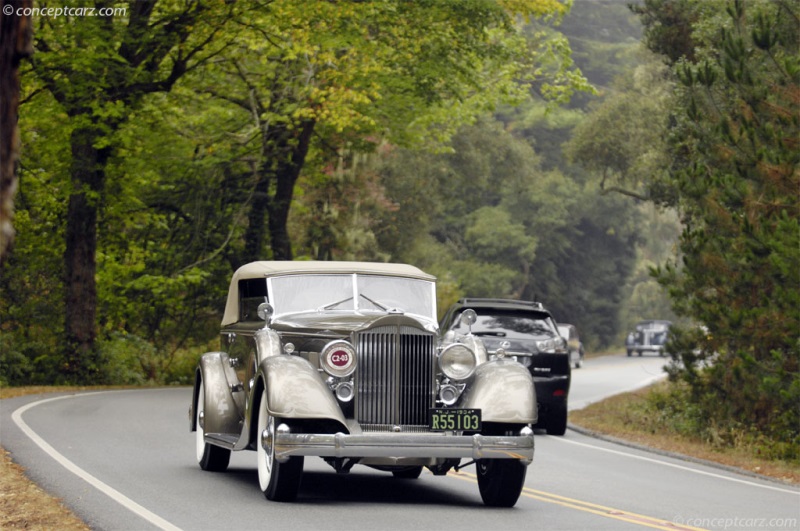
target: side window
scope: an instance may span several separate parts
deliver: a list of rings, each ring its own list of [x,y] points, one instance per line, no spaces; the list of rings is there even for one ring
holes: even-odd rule
[[[264,302],[268,302],[267,293],[267,286],[266,279],[262,278],[258,279],[239,280],[239,297],[240,321],[258,321],[257,309],[260,304]]]

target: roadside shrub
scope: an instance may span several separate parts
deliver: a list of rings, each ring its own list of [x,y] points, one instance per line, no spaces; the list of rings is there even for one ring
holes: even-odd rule
[[[0,336],[0,386],[4,387],[20,385],[29,380],[33,369],[29,359],[23,354],[15,350],[11,347],[10,343],[4,336]]]
[[[149,343],[135,335],[120,333],[113,333],[106,339],[99,342],[98,347],[105,365],[104,370],[109,385],[139,385],[147,383],[148,379],[145,374],[143,368],[155,355],[155,348]]]
[[[58,375],[60,354],[54,344],[53,337],[46,334],[28,334],[29,337],[17,337],[22,335],[18,331],[0,334],[0,385],[12,387],[31,385],[48,385],[54,383]]]
[[[795,430],[788,427],[785,432],[778,434],[738,420],[722,409],[728,408],[728,404],[720,401],[714,393],[706,393],[699,396],[693,396],[694,390],[683,382],[673,382],[663,386],[656,386],[646,396],[646,417],[653,419],[661,431],[673,433],[685,438],[702,442],[715,449],[733,448],[763,459],[800,463],[800,441]]]
[[[172,362],[166,369],[164,373],[164,383],[171,385],[192,385],[194,381],[194,372],[198,362],[201,352],[216,350],[218,346],[214,345],[209,348],[203,349],[184,349],[177,351],[173,357]]]

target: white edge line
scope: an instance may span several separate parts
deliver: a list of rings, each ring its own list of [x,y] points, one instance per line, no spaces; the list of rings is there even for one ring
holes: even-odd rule
[[[13,412],[12,419],[25,434],[44,451],[65,468],[85,481],[123,506],[161,529],[173,531],[179,531],[181,529],[143,507],[110,486],[101,481],[76,465],[57,451],[29,427],[22,419],[22,414],[34,407],[49,402],[73,397],[77,395],[66,395],[34,402],[21,407]],[[99,393],[84,393],[79,396],[86,396]]]
[[[656,459],[632,454],[620,451],[561,438],[551,438],[560,442],[568,443],[623,456],[650,462],[698,474],[752,486],[800,496],[800,491],[791,490],[732,477],[705,471],[660,460]]]

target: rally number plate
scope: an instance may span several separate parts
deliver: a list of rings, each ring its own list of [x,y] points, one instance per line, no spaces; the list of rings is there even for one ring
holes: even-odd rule
[[[436,431],[477,431],[481,429],[481,409],[455,409],[433,408],[429,410],[429,429]]]

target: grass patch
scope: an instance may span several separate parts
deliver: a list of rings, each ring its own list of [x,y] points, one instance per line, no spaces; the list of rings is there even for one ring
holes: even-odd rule
[[[673,403],[667,408],[668,397],[674,396],[674,384],[661,382],[650,387],[612,397],[577,411],[570,412],[570,422],[585,429],[652,448],[686,455],[778,479],[789,484],[800,484],[800,462],[763,458],[770,453],[765,450],[764,441],[743,429],[739,434],[728,431],[724,434],[710,422],[701,428],[695,427],[696,421]]]
[[[48,530],[55,529],[66,531],[87,531],[91,529],[55,498],[46,493],[27,478],[22,467],[12,462],[7,452],[0,447],[1,460],[0,467],[0,529]]]

